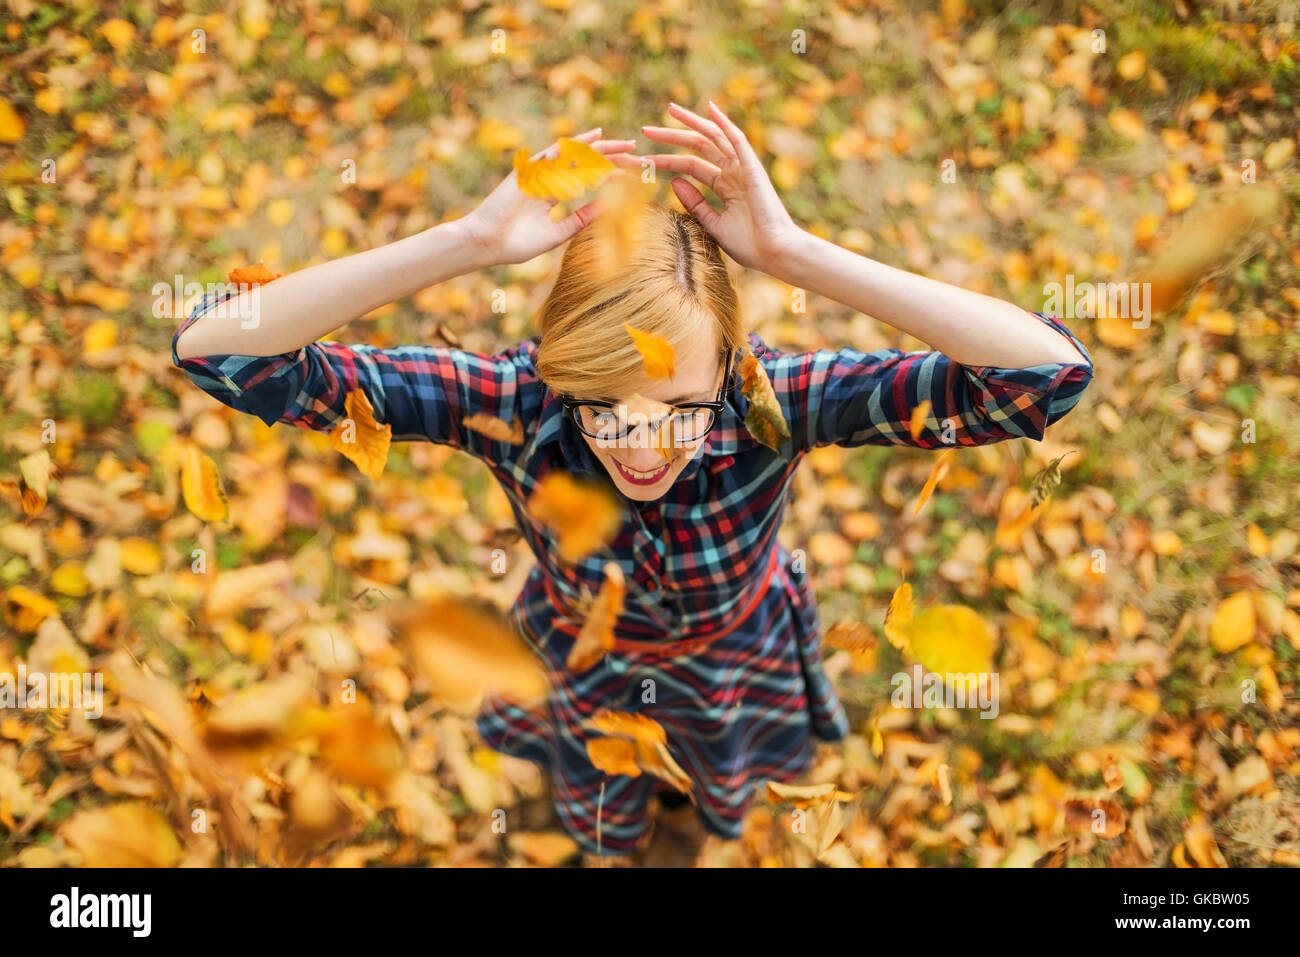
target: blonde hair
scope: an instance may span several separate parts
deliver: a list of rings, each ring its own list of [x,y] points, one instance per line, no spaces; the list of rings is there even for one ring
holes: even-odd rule
[[[708,340],[719,350],[745,348],[747,343],[736,290],[716,242],[693,217],[657,202],[641,205],[628,262],[614,271],[609,266],[608,234],[589,226],[569,242],[557,279],[540,311],[541,340],[536,357],[539,376],[554,392],[582,397],[623,397],[627,382],[643,374],[642,358],[623,324],[664,336],[680,356]]]

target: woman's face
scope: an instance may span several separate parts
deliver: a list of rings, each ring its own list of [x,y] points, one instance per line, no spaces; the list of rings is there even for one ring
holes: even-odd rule
[[[699,454],[704,444],[704,437],[685,445],[671,445],[663,451],[655,448],[655,438],[647,425],[640,424],[621,439],[604,440],[582,433],[593,454],[607,470],[618,489],[631,500],[654,501],[665,493],[692,458]],[[722,384],[723,366],[718,350],[698,349],[678,354],[674,377],[654,379],[642,377],[630,383],[628,393],[618,399],[627,408],[629,425],[647,421],[643,412],[656,417],[670,411],[669,406],[690,402],[707,402],[716,400]],[[661,435],[667,436],[670,427],[665,419],[660,429]]]

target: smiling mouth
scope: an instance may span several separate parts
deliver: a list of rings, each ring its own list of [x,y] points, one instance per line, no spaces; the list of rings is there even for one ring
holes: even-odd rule
[[[653,485],[663,478],[670,467],[667,463],[652,472],[637,472],[624,466],[616,460],[611,459],[622,477],[631,484],[643,486]]]

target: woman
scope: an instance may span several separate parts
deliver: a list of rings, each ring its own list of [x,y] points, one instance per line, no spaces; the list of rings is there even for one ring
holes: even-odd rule
[[[650,156],[656,168],[678,173],[671,186],[688,214],[652,204],[631,266],[613,276],[597,267],[603,253],[588,226],[597,212],[594,202],[553,223],[547,202],[524,197],[513,172],[471,214],[389,245],[303,270],[262,287],[256,323],[220,318],[203,302],[173,337],[173,361],[216,399],[266,421],[329,431],[345,416],[345,394],[361,388],[395,439],[448,443],[484,460],[504,488],[536,561],[514,609],[514,622],[545,657],[554,685],[543,710],[529,710],[490,696],[477,722],[487,744],[549,767],[558,819],[587,853],[627,855],[643,843],[656,777],[605,774],[588,760],[584,722],[599,708],[645,713],[665,728],[668,751],[692,781],[686,816],[722,838],[736,838],[758,782],[795,779],[811,761],[813,738],[836,742],[849,726],[820,663],[818,618],[807,577],[776,540],[792,478],[805,453],[820,445],[970,446],[1021,437],[1035,438],[1076,404],[1092,376],[1091,356],[1065,325],[1006,302],[882,265],[805,232],[790,219],[744,133],[711,102],[709,119],[672,103],[670,113],[688,128],[641,127],[647,138],[688,151]],[[316,341],[355,317],[449,277],[494,264],[523,262],[568,240],[559,276],[540,313],[541,336],[492,356],[422,345],[387,349]],[[877,317],[936,347],[930,352],[827,350],[784,355],[745,332],[720,249],[740,264]],[[606,552],[572,564],[558,557],[555,531],[533,521],[524,505],[540,480],[555,470],[607,477],[625,508],[622,527]],[[598,591],[610,553],[618,560],[629,589],[614,651],[577,674],[564,664],[581,621],[579,596]],[[770,380],[790,435],[773,450],[750,435],[736,369],[751,351]],[[649,379],[626,325],[664,336],[676,351],[672,377]],[[499,441],[463,426],[464,417],[479,412],[523,424],[523,444]],[[628,140],[598,140],[598,128],[578,137],[629,170],[641,168]],[[908,425],[922,399],[932,403],[915,438]],[[720,212],[706,204],[697,182],[723,202]],[[649,407],[654,416],[638,421],[629,411]]]

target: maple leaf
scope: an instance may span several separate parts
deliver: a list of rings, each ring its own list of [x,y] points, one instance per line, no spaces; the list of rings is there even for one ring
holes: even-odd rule
[[[558,154],[554,159],[543,156],[534,160],[527,148],[521,147],[516,151],[513,161],[519,188],[527,196],[537,199],[567,202],[596,187],[615,170],[614,165],[601,153],[587,144],[571,138],[561,137],[558,141]]]
[[[355,389],[348,392],[345,401],[346,418],[342,419],[330,434],[331,447],[356,464],[360,471],[376,481],[383,473],[391,441],[392,430],[390,425],[381,425],[375,420],[370,400],[363,390]]]
[[[790,440],[791,436],[788,425],[779,404],[769,377],[756,356],[750,354],[743,359],[740,368],[742,379],[742,394],[750,401],[745,420],[746,427],[757,441],[779,453],[781,444]]]

